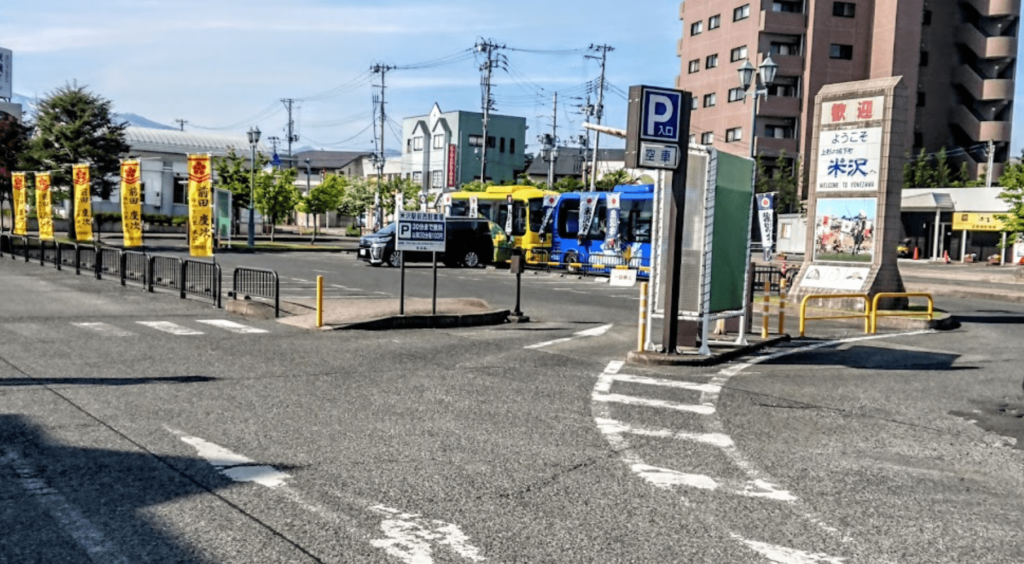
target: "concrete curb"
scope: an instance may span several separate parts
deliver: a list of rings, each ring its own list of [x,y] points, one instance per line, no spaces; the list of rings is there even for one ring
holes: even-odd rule
[[[1024,291],[1011,293],[995,291],[985,288],[939,284],[927,285],[911,283],[907,284],[908,291],[931,293],[936,296],[951,297],[961,299],[976,299],[1007,302],[1012,303],[1024,303]]]
[[[714,366],[778,344],[791,341],[791,337],[787,335],[783,335],[744,346],[740,346],[707,356],[670,356],[659,353],[644,351],[629,351],[627,358],[627,364],[650,366]]]
[[[377,331],[403,329],[432,329],[470,327],[490,325],[498,325],[507,323],[510,315],[510,310],[497,310],[490,312],[467,314],[390,316],[370,320],[342,325],[326,326],[321,330],[327,331],[342,330],[356,330]]]

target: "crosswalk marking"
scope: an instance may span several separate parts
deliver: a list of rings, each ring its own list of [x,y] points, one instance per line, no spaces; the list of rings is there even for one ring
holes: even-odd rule
[[[719,393],[722,386],[711,384],[701,384],[640,376],[619,374],[614,377],[615,381],[676,388],[705,393]]]
[[[101,322],[83,322],[81,323],[72,323],[74,326],[100,333],[109,336],[117,336],[122,337],[135,335],[133,333],[109,324]]]
[[[171,322],[163,321],[157,321],[147,322],[139,321],[138,324],[162,331],[168,333],[181,336],[196,335],[203,335],[203,332],[194,330]]]
[[[253,334],[268,333],[267,330],[252,327],[227,320],[219,319],[214,319],[210,320],[197,320],[197,322],[216,327],[235,333],[244,334]]]
[[[593,401],[605,403],[618,403],[637,406],[661,408],[693,413],[701,415],[710,415],[714,414],[716,410],[713,405],[699,405],[681,404],[673,402],[615,394],[608,394],[594,393],[592,397]]]

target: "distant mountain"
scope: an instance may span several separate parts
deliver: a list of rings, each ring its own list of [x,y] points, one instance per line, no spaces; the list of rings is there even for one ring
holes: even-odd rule
[[[112,116],[115,120],[128,122],[130,125],[147,128],[169,130],[173,130],[178,128],[165,125],[133,113],[116,113]],[[12,102],[22,106],[26,121],[35,119],[39,103],[38,99],[14,93],[12,97]]]

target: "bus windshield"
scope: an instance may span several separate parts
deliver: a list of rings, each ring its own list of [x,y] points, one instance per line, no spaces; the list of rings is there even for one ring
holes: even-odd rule
[[[621,204],[619,231],[624,242],[651,243],[651,231],[653,216],[653,200],[648,198],[643,200],[623,200]]]

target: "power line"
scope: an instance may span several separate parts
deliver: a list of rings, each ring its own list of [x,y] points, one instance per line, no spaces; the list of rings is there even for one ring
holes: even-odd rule
[[[346,139],[340,141],[329,143],[320,142],[305,136],[303,137],[306,141],[318,146],[325,147],[329,147],[341,145],[353,140],[366,133],[374,125],[373,121],[358,133]]]

